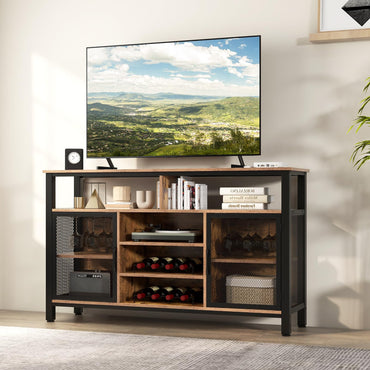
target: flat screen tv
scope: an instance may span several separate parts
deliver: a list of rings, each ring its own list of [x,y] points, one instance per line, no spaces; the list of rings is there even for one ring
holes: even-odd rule
[[[225,156],[260,155],[260,118],[261,114],[260,93],[260,36],[238,37],[111,46],[87,47],[87,158],[107,157],[166,157],[189,156]]]

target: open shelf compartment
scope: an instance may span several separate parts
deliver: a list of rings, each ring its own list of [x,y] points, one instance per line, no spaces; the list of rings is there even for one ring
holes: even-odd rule
[[[214,214],[208,216],[207,223],[208,231],[207,238],[208,242],[207,249],[208,260],[207,273],[207,305],[219,307],[249,307],[270,308],[279,306],[279,274],[277,261],[280,233],[280,219],[278,215],[252,215]]]

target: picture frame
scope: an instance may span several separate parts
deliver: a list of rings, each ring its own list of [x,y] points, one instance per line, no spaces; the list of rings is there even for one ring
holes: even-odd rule
[[[309,40],[314,43],[338,42],[343,41],[366,40],[370,39],[370,19],[367,19],[368,12],[370,12],[370,0],[318,0],[318,10],[317,33],[310,34]],[[365,5],[365,7],[360,7],[355,5]],[[345,4],[347,9],[342,9]],[[359,16],[358,11],[362,12]]]
[[[369,13],[370,11],[370,1],[358,0],[319,0],[319,32],[349,30],[360,30],[370,28],[370,18],[364,21],[364,17],[360,14]],[[361,4],[363,9],[359,9]],[[343,9],[345,5],[347,10]]]

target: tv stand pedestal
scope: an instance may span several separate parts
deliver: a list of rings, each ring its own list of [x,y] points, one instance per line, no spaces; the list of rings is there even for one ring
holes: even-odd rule
[[[308,170],[284,167],[280,168],[241,168],[120,170],[44,171],[46,175],[46,321],[55,321],[55,310],[58,305],[74,308],[75,315],[81,315],[85,307],[128,309],[186,313],[223,314],[279,318],[281,322],[281,334],[288,337],[291,333],[292,315],[297,312],[297,323],[299,327],[306,327],[306,177]],[[103,180],[108,187],[117,182],[131,184],[133,195],[137,185],[139,189],[158,188],[157,198],[160,206],[154,209],[65,209],[55,208],[57,177],[72,177],[74,181],[74,196],[87,196],[88,183]],[[168,209],[167,189],[182,176],[192,181],[208,184],[208,209],[192,210]],[[221,209],[224,199],[220,194],[220,187],[246,188],[251,187],[263,187],[266,182],[273,200],[268,209]],[[152,257],[188,258],[199,261],[196,269],[186,273],[181,270],[170,272],[166,271],[138,270],[133,266],[147,258]],[[137,291],[153,286],[191,289],[199,293],[194,301],[137,300]],[[136,240],[132,233],[145,231],[150,225],[161,225],[163,232],[168,234],[168,230],[197,230],[196,239],[189,241],[168,238],[161,240]]]
[[[114,170],[118,168],[116,167],[115,167],[111,159],[112,158],[107,157],[109,158],[106,158],[107,162],[108,162],[109,166],[97,166],[98,171],[100,168],[100,170],[105,169],[110,169]]]
[[[242,156],[240,154],[238,157],[240,164],[231,164],[231,168],[244,168],[245,166],[245,164]]]

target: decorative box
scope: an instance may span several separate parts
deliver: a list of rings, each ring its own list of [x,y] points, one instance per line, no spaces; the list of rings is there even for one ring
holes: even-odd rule
[[[226,302],[236,304],[244,304],[267,305],[275,305],[275,277],[234,275],[226,276]]]

